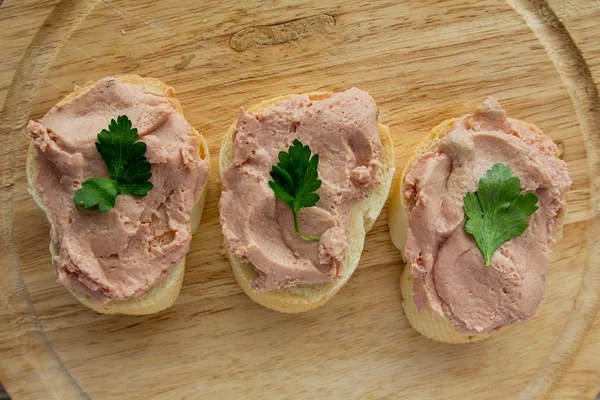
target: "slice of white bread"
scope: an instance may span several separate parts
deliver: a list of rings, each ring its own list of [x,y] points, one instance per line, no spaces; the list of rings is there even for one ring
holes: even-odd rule
[[[257,292],[249,285],[257,276],[253,266],[230,253],[226,246],[224,246],[225,253],[230,262],[235,276],[239,284],[247,295],[256,302],[268,308],[285,313],[296,313],[308,311],[324,304],[335,295],[348,280],[358,265],[364,244],[365,235],[372,227],[375,221],[381,212],[388,196],[395,167],[393,142],[388,127],[379,122],[378,129],[382,145],[379,159],[381,166],[377,172],[377,179],[378,183],[370,192],[362,202],[358,203],[352,214],[352,228],[349,234],[349,249],[346,256],[342,277],[326,283],[307,285],[298,285],[293,287],[265,292]],[[233,137],[237,128],[237,119],[225,135],[223,139],[220,152],[219,165],[221,177],[232,160],[233,152]],[[286,95],[261,102],[247,110],[253,112],[288,99],[294,95]],[[309,98],[314,101],[322,100],[331,97],[334,92],[317,92],[308,94]]]
[[[75,298],[87,307],[97,312],[105,314],[116,314],[143,315],[156,313],[172,306],[178,295],[182,285],[185,268],[185,256],[161,281],[140,297],[121,301],[112,301],[103,305],[96,305],[89,295],[70,289],[69,290]],[[120,82],[139,85],[144,92],[167,98],[173,105],[179,113],[183,115],[182,107],[172,88],[158,79],[141,77],[136,75],[118,75],[114,77]],[[45,213],[46,209],[35,185],[37,170],[37,152],[32,142],[29,148],[27,159],[27,175],[29,191],[37,204]],[[199,197],[193,207],[191,217],[191,232],[195,232],[201,220],[208,184],[204,184]],[[89,82],[81,87],[76,87],[75,91],[65,97],[58,104],[63,105],[74,100],[92,86],[95,82]],[[208,147],[203,137],[193,128],[193,134],[198,136],[200,140],[199,153],[200,157],[208,162],[209,158]],[[58,248],[51,242],[50,251],[52,258],[58,254]]]
[[[405,266],[401,278],[402,305],[407,318],[414,329],[423,335],[431,339],[442,342],[454,344],[476,342],[490,337],[492,333],[479,333],[475,334],[458,332],[450,320],[433,312],[430,308],[420,313],[417,309],[414,297],[414,281],[409,267]],[[459,118],[445,120],[434,128],[429,135],[415,148],[400,177],[395,183],[390,199],[388,210],[388,221],[390,234],[393,244],[402,252],[407,239],[408,228],[406,211],[407,206],[404,202],[402,191],[403,182],[410,171],[414,162],[422,155],[436,146],[438,142],[450,132]],[[542,135],[542,131],[534,125],[523,121],[514,121]],[[562,229],[553,234],[556,239],[562,235]]]

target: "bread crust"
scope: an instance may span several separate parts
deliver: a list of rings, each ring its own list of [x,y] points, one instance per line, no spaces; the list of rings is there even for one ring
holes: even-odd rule
[[[185,256],[163,279],[140,297],[121,301],[117,300],[103,305],[96,305],[90,296],[72,289],[68,289],[75,298],[85,306],[99,313],[108,314],[146,315],[156,313],[172,306],[179,294],[183,280],[185,268]],[[153,78],[148,78],[135,75],[117,75],[113,77],[120,82],[138,85],[142,87],[144,92],[167,98],[181,115],[183,115],[183,109],[172,88],[160,80]],[[29,191],[40,209],[46,213],[42,200],[35,185],[37,170],[37,154],[34,144],[30,143],[27,157],[26,168]],[[199,226],[204,206],[207,189],[207,181],[202,188],[199,198],[194,204],[191,216],[191,229],[193,234]],[[80,87],[76,87],[74,91],[63,98],[57,105],[67,104],[91,89],[95,82],[91,81]],[[209,155],[207,143],[202,136],[192,127],[193,133],[200,138],[199,153],[201,158],[209,162]],[[58,249],[50,242],[50,251],[52,258],[58,254]]]
[[[378,130],[382,145],[380,160],[382,164],[377,173],[379,184],[368,194],[365,200],[357,205],[352,213],[352,229],[349,235],[349,250],[346,258],[342,277],[331,282],[308,285],[303,285],[264,292],[258,292],[252,289],[250,284],[257,276],[255,271],[251,264],[243,261],[234,255],[224,246],[224,251],[230,263],[237,282],[251,299],[267,308],[284,313],[298,313],[308,311],[324,304],[332,298],[347,282],[357,266],[363,249],[365,235],[372,227],[384,206],[388,196],[392,178],[395,170],[394,151],[393,143],[389,130],[386,125],[379,123]],[[231,162],[233,153],[233,136],[237,128],[237,119],[231,126],[223,139],[220,152],[219,165],[221,180],[225,170]],[[286,95],[267,100],[250,107],[248,111],[254,112],[271,105],[279,103],[295,95]],[[315,92],[306,94],[314,101],[329,98],[334,92]]]
[[[453,344],[476,342],[490,337],[492,333],[459,333],[450,320],[444,316],[440,316],[428,307],[424,312],[419,312],[416,306],[414,294],[414,281],[407,265],[405,265],[401,278],[402,306],[411,326],[421,334],[433,340]],[[406,206],[402,192],[402,186],[415,161],[422,155],[436,146],[439,141],[449,133],[460,118],[447,119],[432,129],[429,135],[417,145],[411,157],[404,168],[400,177],[395,183],[390,199],[388,210],[388,223],[392,242],[399,250],[403,251],[407,236],[408,227],[407,222]],[[542,131],[534,125],[523,121],[513,120],[517,123],[542,135]],[[556,239],[562,235],[562,229],[553,235]]]

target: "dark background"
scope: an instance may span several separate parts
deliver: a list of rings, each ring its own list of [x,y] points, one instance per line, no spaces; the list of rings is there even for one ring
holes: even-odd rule
[[[0,383],[0,400],[10,400],[10,398]],[[0,0],[0,6],[2,2],[2,1],[3,0]]]

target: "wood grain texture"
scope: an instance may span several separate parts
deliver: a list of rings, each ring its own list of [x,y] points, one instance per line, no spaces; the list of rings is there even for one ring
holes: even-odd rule
[[[0,10],[3,63],[0,67],[0,136],[0,211],[2,277],[0,289],[0,379],[14,398],[292,398],[537,398],[545,396],[558,399],[593,398],[600,389],[600,324],[596,315],[600,285],[598,212],[600,131],[598,93],[600,68],[597,1],[578,1],[498,1],[314,1],[176,2],[143,0],[57,1],[7,1]],[[174,85],[190,123],[206,136],[215,172],[220,141],[240,106],[288,93],[343,89],[355,85],[370,92],[379,104],[381,121],[391,126],[399,171],[415,145],[439,121],[468,112],[488,95],[494,94],[514,117],[536,123],[561,146],[575,184],[567,196],[570,210],[563,240],[555,246],[546,299],[534,318],[484,342],[460,347],[431,342],[412,330],[402,314],[399,289],[400,255],[391,244],[383,214],[367,237],[360,266],[348,284],[328,305],[304,315],[282,315],[262,308],[242,294],[220,249],[222,240],[217,212],[218,194],[216,178],[211,177],[203,221],[189,252],[184,287],[174,307],[158,315],[139,317],[97,315],[83,307],[54,281],[47,248],[49,226],[25,190],[24,158],[27,143],[21,132],[27,118],[39,118],[75,85],[116,73],[134,73],[156,77]],[[230,47],[231,36],[245,29],[283,23],[320,15],[335,17],[334,28],[271,46],[250,47],[239,53]]]
[[[583,57],[590,71],[597,88],[600,89],[600,51],[593,43],[600,43],[600,31],[597,23],[592,22],[600,16],[600,2],[587,2],[568,0],[551,0],[547,2],[555,12],[557,16],[581,51]],[[552,393],[553,397],[560,399],[578,398],[580,393],[587,393],[600,392],[600,381],[598,377],[600,349],[600,317],[596,316],[594,325],[590,330],[571,367],[562,379],[571,383],[557,387]],[[597,16],[591,19],[590,16]]]

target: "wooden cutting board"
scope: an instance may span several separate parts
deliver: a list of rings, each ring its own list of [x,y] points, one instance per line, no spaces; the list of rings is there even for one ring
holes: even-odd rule
[[[595,317],[600,298],[600,96],[600,2],[592,0],[430,1],[291,0],[245,1],[7,0],[0,10],[0,170],[1,178],[0,379],[15,399],[63,399],[320,398],[495,399],[518,398],[592,399],[600,390],[600,323]],[[353,86],[369,91],[379,104],[381,120],[389,125],[393,135],[399,172],[416,144],[439,121],[469,112],[490,94],[496,96],[513,117],[534,122],[559,144],[575,184],[567,195],[570,211],[562,240],[555,246],[545,300],[534,318],[488,340],[470,345],[447,345],[428,340],[411,329],[401,310],[399,276],[404,264],[389,239],[385,211],[367,237],[361,264],[349,283],[326,306],[302,315],[283,315],[263,308],[252,302],[238,287],[221,249],[222,238],[218,218],[217,160],[221,138],[241,107],[278,95],[320,90],[341,90]],[[65,289],[55,284],[48,252],[49,226],[26,191],[24,158],[28,142],[22,131],[28,118],[38,119],[77,84],[119,73],[133,73],[160,78],[175,87],[189,120],[208,140],[213,171],[202,225],[191,245],[183,289],[174,307],[157,315],[141,317],[98,315],[80,305]]]

